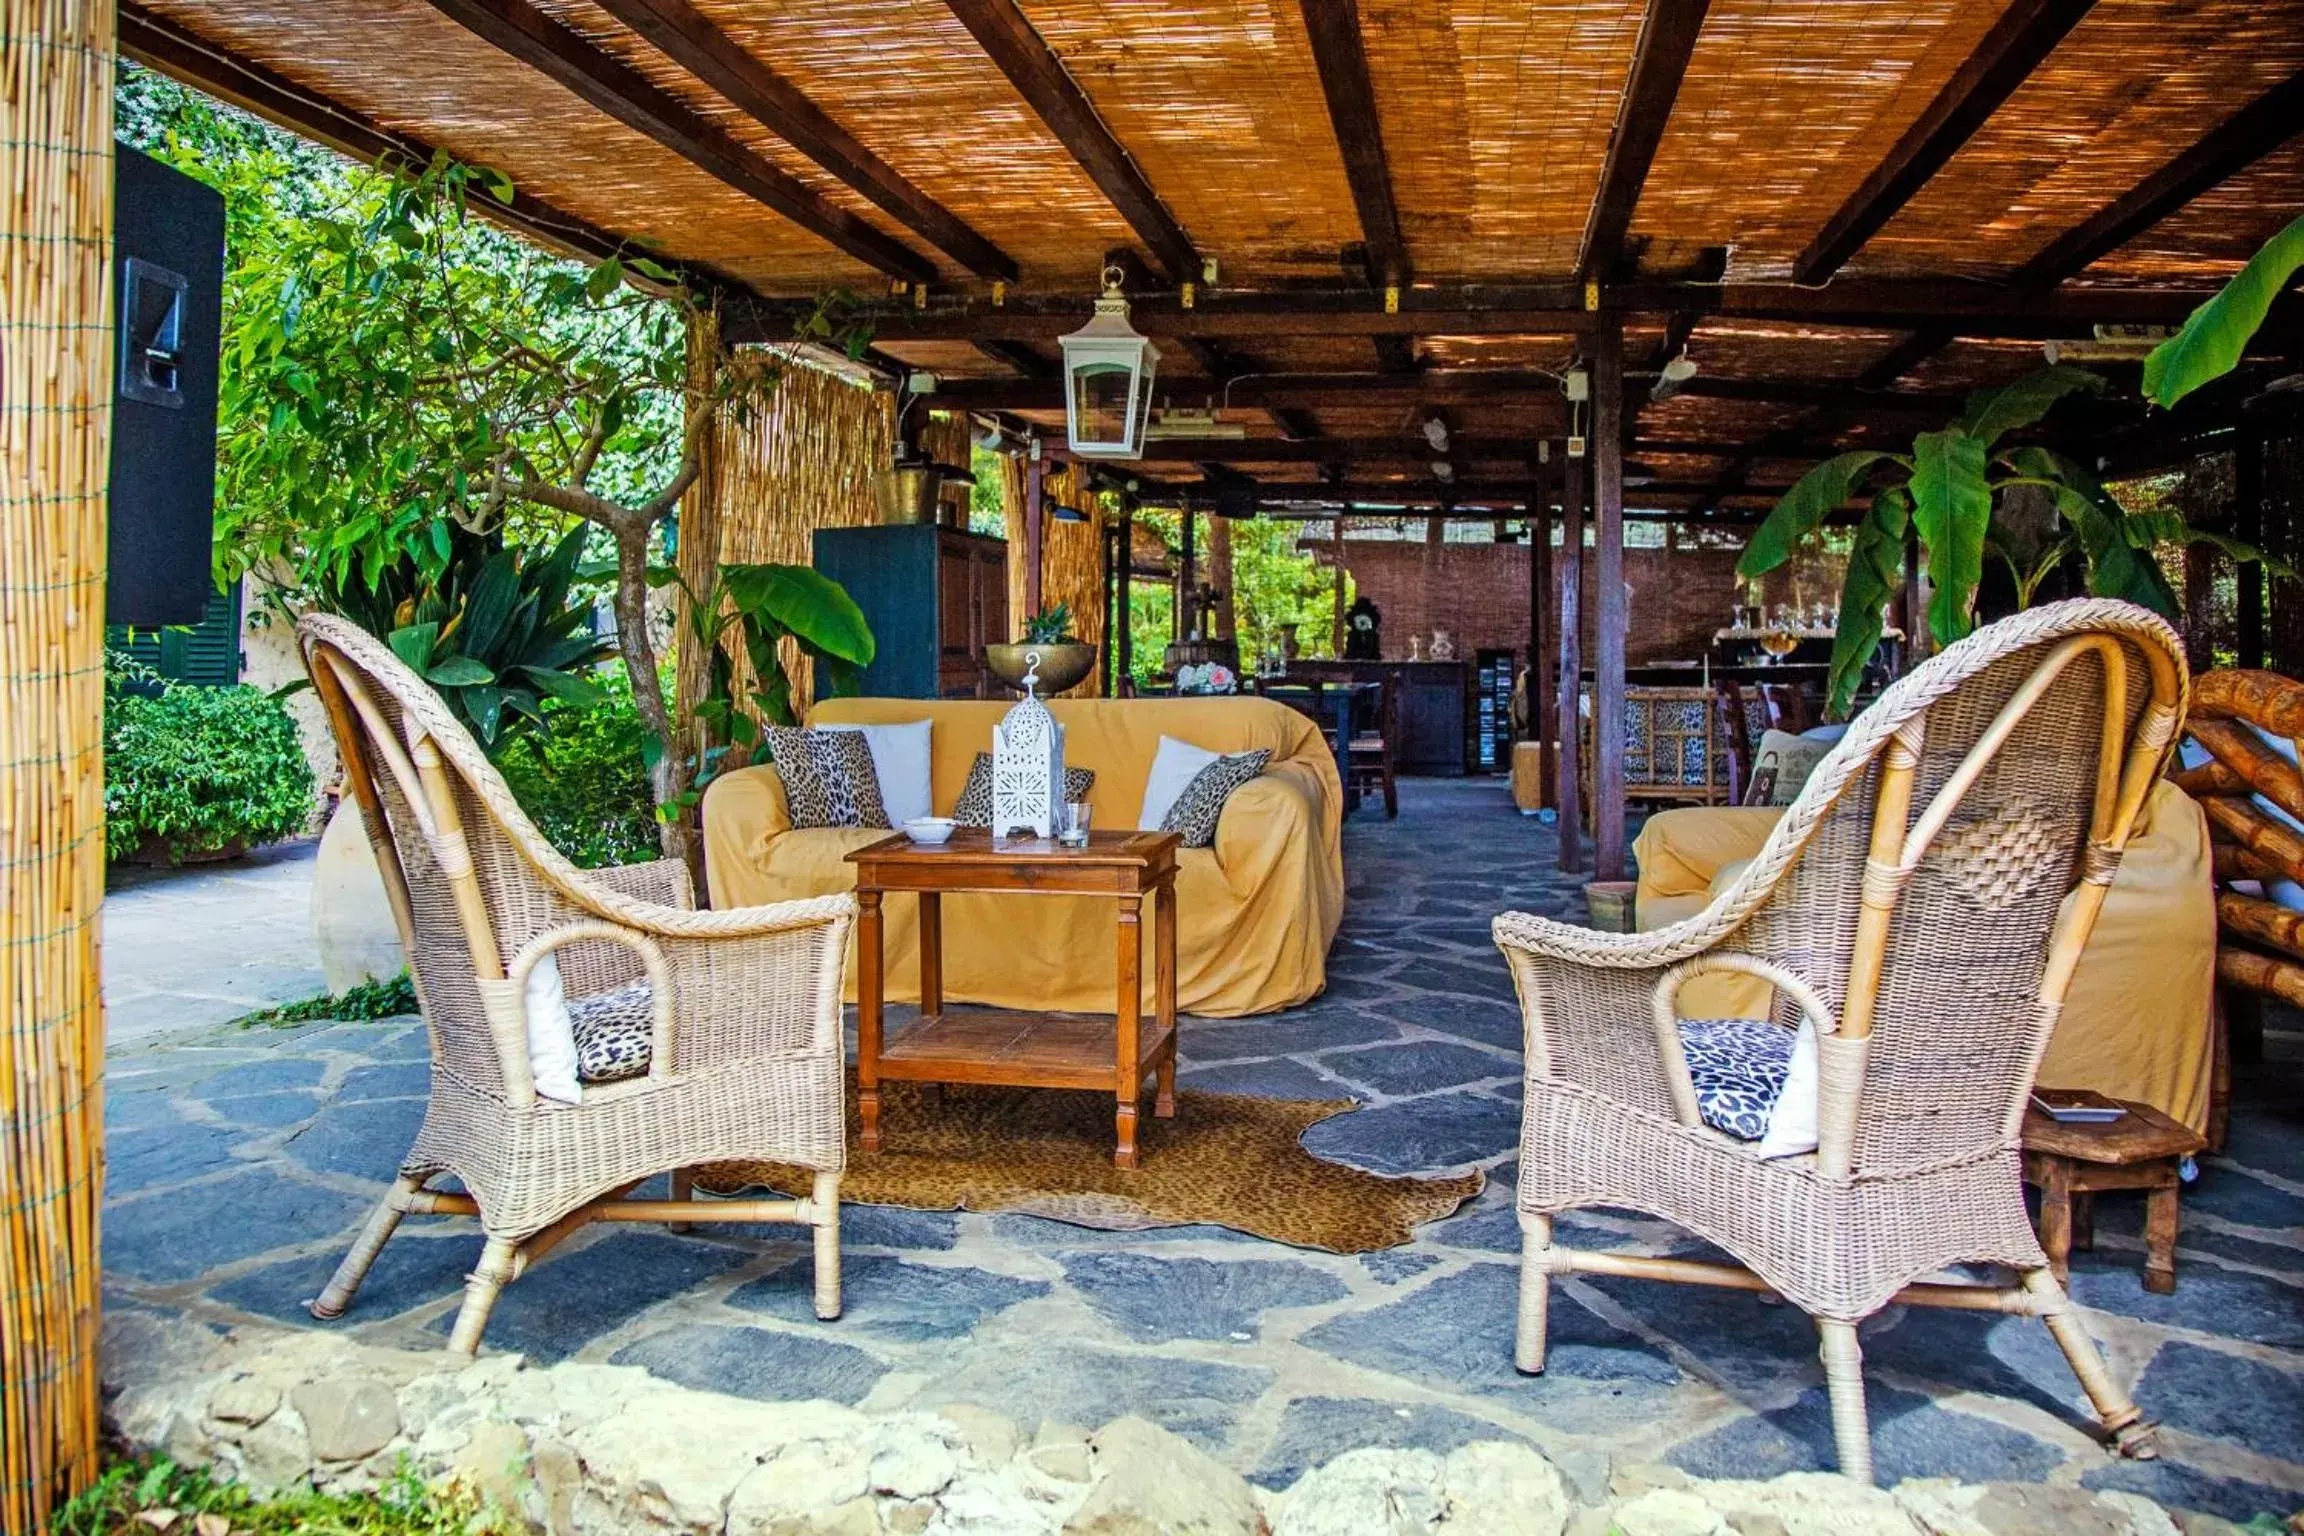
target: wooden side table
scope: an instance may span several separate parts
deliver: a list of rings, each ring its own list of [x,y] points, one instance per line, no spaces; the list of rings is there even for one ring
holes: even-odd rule
[[[1138,1167],[1137,1123],[1148,1076],[1156,1085],[1155,1114],[1165,1120],[1175,1113],[1176,917],[1174,884],[1179,836],[1172,832],[1096,831],[1085,848],[1065,848],[1048,839],[995,839],[985,830],[963,828],[943,845],[920,845],[900,832],[848,854],[857,871],[859,922],[858,1094],[863,1148],[879,1150],[882,1079],[1107,1090],[1115,1094],[1116,1165]],[[942,995],[941,897],[948,893],[1091,895],[1112,897],[1116,905],[1116,1006],[1113,1018],[973,1007],[947,1012]],[[911,892],[919,901],[921,1018],[895,1040],[884,1042],[883,899],[889,892]],[[1154,1013],[1149,1032],[1142,1017],[1141,926],[1144,902],[1152,902]]]
[[[2067,1282],[2069,1254],[2074,1247],[2088,1250],[2093,1242],[2092,1197],[2095,1192],[2140,1189],[2147,1192],[2145,1234],[2147,1253],[2143,1283],[2145,1290],[2164,1295],[2177,1288],[2173,1256],[2179,1223],[2180,1162],[2206,1146],[2204,1138],[2150,1106],[2123,1101],[2127,1114],[2107,1124],[2058,1122],[2034,1107],[2028,1108],[2023,1130],[2023,1178],[2040,1190],[2039,1235],[2059,1284]]]

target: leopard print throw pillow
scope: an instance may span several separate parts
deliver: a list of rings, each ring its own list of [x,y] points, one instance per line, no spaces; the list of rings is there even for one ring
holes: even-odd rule
[[[1180,833],[1183,847],[1203,848],[1212,846],[1225,803],[1237,788],[1261,775],[1272,756],[1268,750],[1259,750],[1221,756],[1194,776],[1162,819],[1162,829]]]
[[[866,737],[858,731],[826,731],[770,726],[765,731],[771,755],[784,784],[791,821],[794,828],[833,827],[887,828],[889,824]]]

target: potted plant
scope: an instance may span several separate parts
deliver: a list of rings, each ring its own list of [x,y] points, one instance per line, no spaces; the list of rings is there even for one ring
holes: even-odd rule
[[[1061,694],[1088,676],[1095,666],[1096,648],[1079,640],[1072,632],[1073,616],[1068,604],[1060,602],[1027,619],[1019,643],[986,646],[986,662],[990,671],[1005,684],[1022,691],[1027,673],[1037,672],[1036,690],[1042,697]]]

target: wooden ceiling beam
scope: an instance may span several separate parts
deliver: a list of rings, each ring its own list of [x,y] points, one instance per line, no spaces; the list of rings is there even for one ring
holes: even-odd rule
[[[1140,462],[1151,464],[1215,462],[1265,464],[1332,464],[1425,463],[1441,457],[1457,463],[1528,463],[1534,451],[1538,436],[1476,436],[1452,431],[1447,452],[1439,455],[1418,433],[1391,437],[1227,438],[1152,438],[1146,442]],[[1749,444],[1733,440],[1657,438],[1639,437],[1628,444],[1633,453],[1728,458],[1745,452]],[[1833,447],[1812,438],[1803,440],[1801,448],[1826,455]]]
[[[1012,369],[1026,379],[1045,379],[1054,377],[1058,371],[1057,364],[1026,343],[995,339],[982,339],[973,343],[980,353]]]
[[[1590,209],[1577,260],[1577,272],[1587,280],[1603,280],[1615,274],[1623,264],[1626,234],[1691,58],[1710,0],[1648,0],[1593,205]]]
[[[2304,131],[2304,70],[2299,70],[2214,127],[2197,142],[2087,220],[2064,233],[2021,266],[2011,278],[2016,287],[2050,287],[2070,279],[2204,193],[2241,172]]]
[[[1191,240],[1060,60],[1012,0],[946,0],[953,13],[1149,249],[1171,281],[1178,284],[1201,281],[1200,258]]]
[[[1953,331],[1943,327],[1926,327],[1909,334],[1860,373],[1855,386],[1865,390],[1887,389],[1921,363],[1955,339]]]
[[[1546,409],[1527,423],[1531,434],[1558,431],[1564,418],[1558,379],[1542,370],[1436,370],[1407,376],[1372,373],[1276,373],[1237,377],[1228,390],[1211,386],[1209,396],[1232,408],[1264,409],[1453,404],[1470,408],[1499,405]],[[1962,397],[1954,392],[1857,392],[1847,383],[1773,379],[1723,379],[1700,376],[1682,389],[1686,395],[1771,404],[1819,407],[1849,419],[1909,420],[1914,417],[1939,417],[1958,407]],[[1060,382],[986,379],[946,379],[935,398],[940,408],[985,410],[1044,411],[1063,409]]]
[[[515,59],[547,76],[598,110],[651,139],[873,269],[910,281],[925,281],[935,276],[934,264],[857,215],[837,207],[645,78],[639,71],[599,49],[523,0],[430,0],[437,10]]]
[[[1300,0],[1300,7],[1364,239],[1373,287],[1407,287],[1412,271],[1401,228],[1363,40],[1357,0]]]
[[[600,0],[603,9],[691,74],[878,207],[979,276],[1013,282],[1019,277],[1017,263],[1006,252],[889,166],[785,78],[744,48],[687,0]]]
[[[1793,275],[1799,285],[1819,284],[1834,274],[1935,176],[2092,8],[2095,0],[2014,0],[1879,164],[1834,213],[1795,261]]]

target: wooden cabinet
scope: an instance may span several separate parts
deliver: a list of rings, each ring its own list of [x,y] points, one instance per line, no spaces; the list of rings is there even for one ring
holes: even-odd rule
[[[945,527],[906,525],[818,530],[814,536],[814,564],[819,571],[844,585],[863,611],[876,639],[876,657],[863,674],[862,692],[873,697],[991,697],[997,691],[983,665],[984,647],[1010,639],[1005,541]]]

